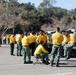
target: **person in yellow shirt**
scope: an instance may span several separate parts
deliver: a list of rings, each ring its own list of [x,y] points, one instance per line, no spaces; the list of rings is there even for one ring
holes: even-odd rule
[[[10,36],[9,34],[7,35],[6,36],[6,44],[9,44],[9,40]]]
[[[42,40],[44,43],[44,48],[47,49],[47,43],[51,42],[50,41],[50,38],[46,35],[48,34],[44,34],[46,33],[42,30],[40,30],[40,34],[38,35],[36,39],[36,43],[39,44]]]
[[[6,44],[6,35],[2,37],[3,42],[1,43]]]
[[[32,32],[29,37],[30,41],[29,47],[30,47],[32,54],[33,57],[34,53],[36,46],[36,36],[34,32]]]
[[[40,30],[40,34],[38,35],[36,41],[38,45],[41,41],[44,41],[44,44],[50,41],[49,37],[45,34],[43,30]]]
[[[10,54],[13,55],[14,55],[14,49],[15,39],[15,35],[13,33],[10,37]]]
[[[44,43],[42,40],[39,45],[37,47],[34,53],[34,56],[39,58],[43,58],[42,62],[43,60],[43,63],[48,64],[48,54],[49,52],[43,47]],[[45,57],[46,60],[44,60]]]
[[[73,46],[76,42],[75,43],[76,37],[75,39],[75,34],[74,34],[71,32],[69,32],[69,39],[70,39],[66,45],[65,44],[65,49],[63,49],[67,52],[65,54],[66,60],[70,59],[71,55],[71,51],[73,47]]]
[[[75,36],[75,45],[76,43],[76,34]]]
[[[51,61],[51,66],[53,66],[54,59],[56,56],[56,67],[59,67],[59,63],[61,52],[62,46],[61,45],[63,40],[63,36],[60,32],[60,28],[58,26],[56,29],[56,32],[52,34],[52,45],[53,43],[51,54],[50,63]]]
[[[62,32],[63,37],[62,46],[62,56],[65,56],[66,52],[65,49],[65,45],[68,43],[69,39],[69,33],[64,30]]]
[[[24,36],[22,39],[22,46],[23,52],[24,64],[28,63],[32,63],[31,58],[31,52],[29,47],[30,41],[29,36],[28,38],[28,33],[26,32],[25,31]],[[29,57],[28,58],[28,59],[25,58]]]
[[[20,34],[16,34],[16,38],[15,36],[16,40],[17,46],[17,56],[22,56],[21,52],[22,48],[22,42],[21,44],[22,37],[21,32]]]

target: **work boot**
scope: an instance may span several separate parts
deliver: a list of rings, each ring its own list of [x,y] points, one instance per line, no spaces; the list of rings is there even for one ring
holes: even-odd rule
[[[15,56],[15,54],[10,54],[13,56]]]
[[[24,64],[28,64],[28,62],[24,61]]]
[[[44,61],[43,59],[42,63],[46,63],[45,59]]]
[[[53,67],[53,63],[51,61],[50,65],[51,63],[51,67]]]
[[[29,61],[28,63],[33,63],[33,61]]]
[[[65,60],[71,59],[70,58],[70,57],[66,57]]]
[[[60,64],[56,63],[56,67],[59,67],[59,65]]]
[[[47,62],[44,64],[47,65],[51,63]]]

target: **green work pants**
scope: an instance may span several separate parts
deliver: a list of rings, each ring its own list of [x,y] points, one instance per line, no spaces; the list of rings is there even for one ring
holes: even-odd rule
[[[50,63],[53,63],[55,56],[56,58],[56,64],[59,64],[59,61],[61,53],[61,48],[62,50],[61,45],[53,45],[52,48],[50,61],[52,62]]]
[[[30,62],[31,60],[31,52],[29,46],[23,46],[23,50],[24,62]]]
[[[21,55],[22,46],[21,42],[17,42],[17,55],[21,56],[19,55]]]
[[[34,55],[35,47],[36,49],[36,44],[34,42],[30,44],[29,47],[30,47],[32,56]]]
[[[45,61],[47,64],[48,60],[48,53],[40,53],[42,54],[38,54],[37,53],[36,58],[41,58],[43,60],[41,61]]]
[[[73,47],[73,44],[66,44],[64,47],[64,57],[65,55],[67,59],[68,58],[71,56],[71,51]]]
[[[65,56],[65,45],[68,43],[62,43],[62,56]]]
[[[14,43],[10,43],[10,54],[13,55],[14,51]]]

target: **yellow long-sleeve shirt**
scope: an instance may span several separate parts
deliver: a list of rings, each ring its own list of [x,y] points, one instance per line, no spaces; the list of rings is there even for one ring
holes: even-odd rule
[[[10,43],[15,43],[15,39],[14,35],[11,35],[10,38]]]
[[[68,39],[70,38],[65,36],[65,35],[63,35],[63,39],[62,43],[68,43],[70,39]]]
[[[37,54],[41,54],[43,52],[44,53],[48,53],[48,52],[41,44],[39,45],[38,46],[35,51],[34,53],[35,57]]]
[[[61,33],[57,32],[56,31],[53,35],[52,33],[52,43],[55,45],[61,45],[63,40],[63,35]]]
[[[45,35],[47,39],[46,43],[47,41],[47,43],[50,42],[50,39],[46,33]]]
[[[6,38],[6,36],[3,36],[3,40],[7,39]]]
[[[75,36],[75,44],[76,42],[76,34]]]
[[[36,43],[36,36],[32,34],[30,36],[29,35],[30,43],[34,43],[32,42]]]
[[[6,38],[10,39],[10,35],[7,35]]]
[[[70,34],[70,39],[68,43],[70,44],[74,44],[76,42],[76,38],[74,34]]]
[[[40,43],[40,41],[44,41],[44,43],[49,42],[49,37],[45,34],[41,35],[40,33],[39,37],[38,35],[36,41],[38,43]]]
[[[28,36],[24,36],[22,39],[22,46],[29,46],[29,40]]]
[[[16,42],[21,42],[22,38],[23,37],[19,34],[17,34],[16,37]]]

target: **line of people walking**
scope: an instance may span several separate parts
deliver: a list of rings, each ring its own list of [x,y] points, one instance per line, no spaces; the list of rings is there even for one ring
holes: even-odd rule
[[[63,48],[64,50],[64,55],[66,58],[67,61],[71,56],[71,51],[73,47],[73,46],[76,42],[76,36],[72,33],[70,31],[66,33],[65,31],[62,31],[62,33],[60,33],[60,29],[61,28],[57,27],[55,33],[52,34],[51,39],[48,36],[43,30],[40,30],[40,32],[37,36],[34,32],[31,32],[30,36],[27,31],[26,33],[25,31],[24,36],[21,34],[20,33],[15,36],[13,33],[10,37],[10,54],[13,55],[14,55],[14,45],[16,41],[17,47],[17,56],[21,56],[23,55],[23,59],[24,64],[31,63],[33,63],[33,61],[31,61],[31,56],[34,56],[38,58],[41,58],[42,62],[46,64],[47,65],[50,63],[51,64],[52,68],[54,64],[53,64],[56,57],[56,67],[59,67],[59,63]],[[47,44],[51,41],[52,43],[52,51],[50,48],[50,51],[49,51],[47,47]],[[49,61],[49,54],[50,54],[50,62]],[[23,54],[22,54],[21,52],[23,52]],[[50,53],[48,52],[52,52]]]

